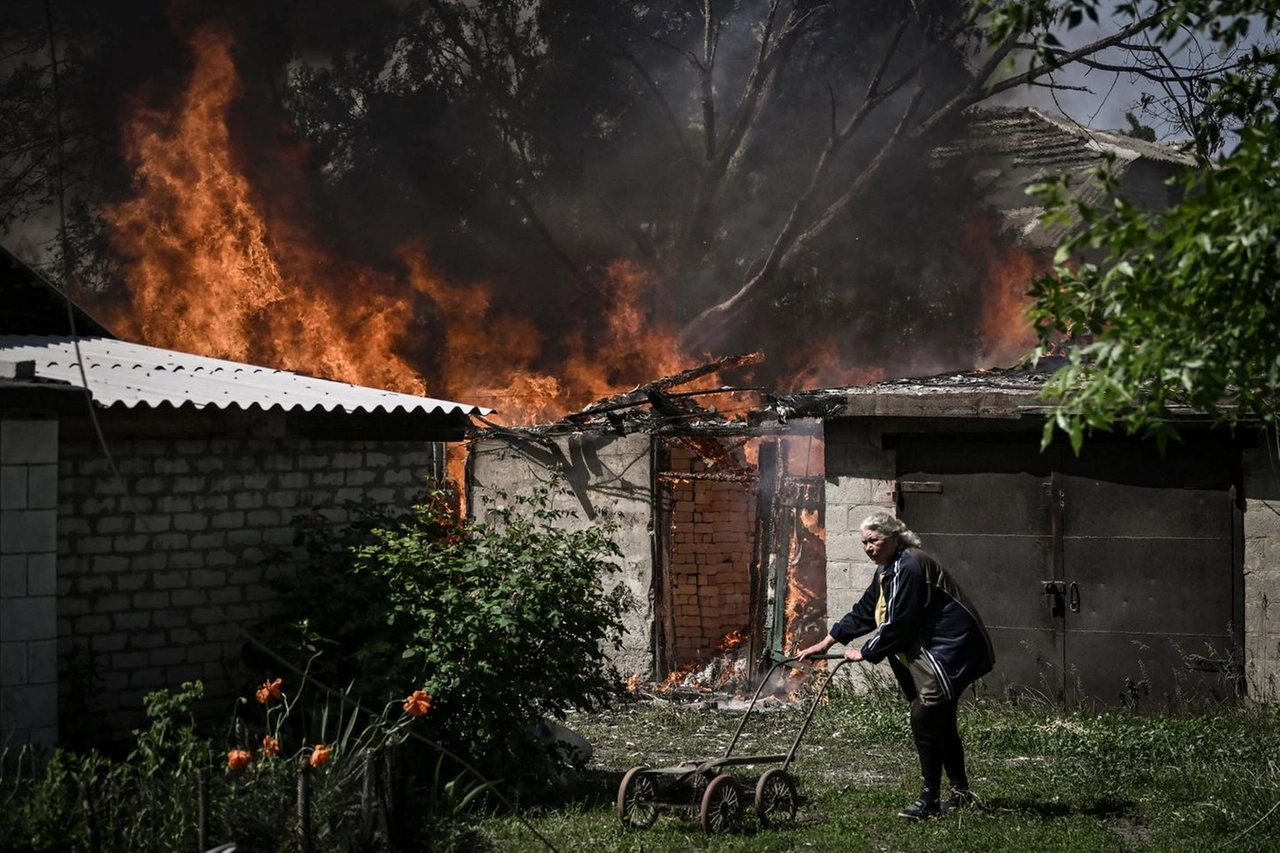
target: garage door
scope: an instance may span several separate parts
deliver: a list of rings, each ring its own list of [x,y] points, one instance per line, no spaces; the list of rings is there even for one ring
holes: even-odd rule
[[[1001,691],[1059,702],[1152,706],[1199,698],[1224,699],[1236,696],[1239,676],[1241,575],[1233,485],[1235,452],[1227,442],[1193,441],[1170,446],[1162,456],[1151,443],[1118,440],[1091,443],[1079,457],[1057,446],[1042,454],[1034,437],[966,437],[900,436],[895,438],[901,515],[931,551],[949,568],[981,611],[991,633],[999,664],[986,685]]]

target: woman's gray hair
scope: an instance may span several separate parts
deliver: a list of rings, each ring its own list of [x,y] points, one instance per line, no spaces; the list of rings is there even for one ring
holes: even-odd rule
[[[922,543],[918,535],[909,529],[901,520],[886,512],[876,512],[864,519],[860,525],[860,529],[868,530],[888,536],[896,534],[904,545],[911,547],[921,547]]]

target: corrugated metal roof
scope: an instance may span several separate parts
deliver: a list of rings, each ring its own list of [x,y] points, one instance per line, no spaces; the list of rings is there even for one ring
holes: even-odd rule
[[[1088,128],[1054,112],[1028,107],[983,107],[969,110],[967,132],[951,142],[933,149],[935,167],[963,160],[986,204],[1003,218],[1005,227],[1025,244],[1035,248],[1053,248],[1070,228],[1059,225],[1047,227],[1039,220],[1044,211],[1038,201],[1027,196],[1027,188],[1048,176],[1070,171],[1077,176],[1068,189],[1070,198],[1093,206],[1104,200],[1100,183],[1086,176],[1089,170],[1104,164],[1109,153],[1116,157],[1115,171],[1122,175],[1137,162],[1147,162],[1170,174],[1179,169],[1195,167],[1196,161],[1176,145],[1146,142],[1117,132]]]
[[[1144,141],[1118,132],[1085,127],[1060,114],[1031,107],[980,107],[968,112],[968,133],[946,146],[939,147],[936,152],[943,155],[1002,155],[1010,159],[1013,165],[1034,169],[1046,174],[1100,165],[1108,152],[1122,161],[1146,159],[1193,168],[1197,161],[1177,144]]]
[[[391,413],[487,414],[490,410],[481,407],[308,377],[286,371],[200,356],[100,337],[72,337],[33,335],[0,335],[0,362],[34,361],[36,377],[64,381],[82,388],[81,359],[91,395],[99,405],[156,408],[164,406],[226,409],[275,408],[305,411]]]

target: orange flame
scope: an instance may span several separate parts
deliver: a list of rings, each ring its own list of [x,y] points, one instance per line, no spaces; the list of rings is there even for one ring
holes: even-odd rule
[[[427,383],[396,346],[423,333],[412,329],[416,306],[429,299],[443,319],[435,348],[441,380],[431,381],[433,394],[493,407],[505,421],[548,419],[629,387],[635,379],[674,373],[691,365],[677,347],[675,331],[653,326],[643,304],[654,283],[650,272],[634,262],[613,263],[600,286],[606,319],[590,341],[569,342],[563,363],[546,364],[542,339],[531,321],[503,313],[484,283],[453,284],[434,274],[422,246],[406,246],[399,255],[409,278],[348,263],[321,248],[301,225],[268,213],[238,161],[227,118],[241,91],[228,33],[209,26],[190,39],[194,70],[174,110],[136,108],[124,134],[123,147],[134,170],[138,196],[105,211],[112,226],[111,241],[130,289],[128,306],[99,306],[103,317],[123,335],[148,343],[415,394],[427,394]],[[301,173],[280,179],[302,182]],[[287,157],[282,169],[296,168]]]
[[[123,335],[149,343],[416,394],[429,393],[493,407],[504,422],[548,420],[653,377],[674,374],[694,361],[678,349],[675,330],[656,325],[647,306],[655,286],[654,271],[630,260],[613,263],[599,286],[600,325],[557,348],[572,355],[553,360],[533,322],[505,314],[483,282],[450,283],[433,274],[422,246],[408,246],[400,254],[406,272],[371,269],[343,259],[323,248],[304,223],[285,213],[288,193],[274,193],[271,204],[251,186],[227,119],[242,91],[228,32],[208,25],[189,39],[194,69],[172,111],[139,105],[125,129],[121,146],[135,171],[136,197],[104,211],[112,226],[110,240],[130,289],[128,306],[94,306]],[[995,224],[984,214],[971,218],[968,244],[976,246],[990,281],[981,326],[986,362],[1009,362],[1027,352],[1035,337],[1022,315],[1026,286],[1038,262],[1028,253],[997,241]],[[774,386],[791,390],[867,383],[883,378],[884,369],[849,366],[836,341],[827,337],[790,354]],[[280,185],[304,185],[297,149],[278,153]],[[418,309],[429,299],[441,319],[439,329],[424,332],[415,326]],[[430,368],[404,355],[405,343],[431,340],[433,357]],[[699,402],[737,414],[742,402],[717,394]]]
[[[657,376],[675,373],[690,365],[680,353],[674,331],[648,325],[640,303],[653,284],[652,276],[637,264],[622,260],[609,266],[603,285],[607,319],[599,339],[590,343],[580,339],[567,348],[572,353],[561,363],[540,371],[533,366],[542,360],[543,343],[531,322],[502,314],[494,308],[491,290],[476,284],[454,285],[432,274],[423,253],[414,250],[404,255],[415,290],[430,297],[450,319],[449,344],[441,368],[446,380],[443,386],[447,394],[499,409],[494,419],[509,423],[548,420],[624,389],[626,376]]]
[[[789,650],[804,647],[821,638],[825,632],[823,620],[826,608],[826,563],[825,528],[819,523],[820,513],[814,509],[804,509],[799,512],[798,522],[791,531],[790,561],[787,570],[787,585],[785,603],[785,632],[784,649]]]
[[[1006,240],[999,239],[997,225],[990,213],[977,213],[969,218],[965,226],[966,242],[970,252],[976,254],[981,268],[985,270],[986,278],[980,327],[982,354],[978,367],[1006,367],[1015,364],[1028,354],[1037,343],[1037,335],[1025,312],[1031,301],[1027,295],[1033,278],[1049,270],[1044,260]]]
[[[280,225],[273,234],[244,174],[233,158],[227,115],[240,89],[228,35],[210,27],[192,38],[196,68],[174,116],[139,108],[122,141],[128,158],[134,165],[139,196],[106,211],[113,226],[111,243],[121,258],[133,301],[127,312],[106,311],[107,320],[124,334],[157,346],[191,349],[210,356],[253,362],[410,393],[425,393],[418,373],[394,352],[411,310],[392,277],[338,261]]]

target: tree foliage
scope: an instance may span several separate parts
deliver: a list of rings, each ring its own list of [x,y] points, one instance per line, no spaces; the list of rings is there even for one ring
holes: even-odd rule
[[[1204,1],[1170,5],[1154,38],[1167,46],[1189,33],[1210,39],[1226,54],[1248,39],[1247,60],[1208,78],[1204,109],[1190,127],[1201,167],[1178,181],[1179,200],[1166,210],[1145,210],[1121,198],[1107,168],[1096,176],[1110,192],[1108,206],[1096,207],[1069,196],[1065,177],[1039,187],[1052,221],[1067,225],[1082,223],[1059,247],[1054,273],[1035,282],[1033,315],[1047,348],[1072,339],[1069,362],[1055,373],[1045,391],[1055,406],[1044,435],[1047,443],[1056,429],[1064,431],[1078,450],[1088,430],[1121,427],[1165,440],[1177,432],[1169,419],[1177,411],[1205,412],[1221,422],[1275,418],[1280,372],[1280,130],[1280,64],[1273,44],[1280,5]]]

